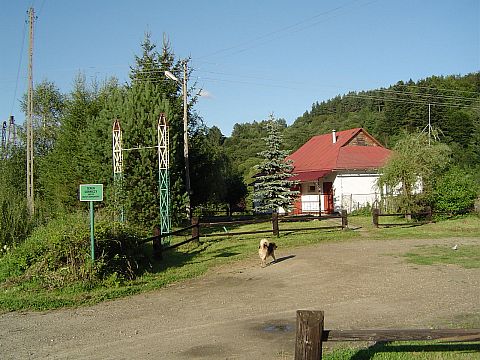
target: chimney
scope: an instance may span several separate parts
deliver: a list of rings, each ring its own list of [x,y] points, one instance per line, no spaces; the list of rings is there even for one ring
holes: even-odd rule
[[[336,131],[334,128],[332,131],[332,142],[335,143],[336,143],[337,140]]]

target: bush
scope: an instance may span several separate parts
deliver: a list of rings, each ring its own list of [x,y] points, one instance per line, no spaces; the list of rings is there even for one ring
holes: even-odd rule
[[[454,167],[448,171],[445,175],[436,182],[432,194],[432,203],[435,211],[444,212],[463,212],[471,210],[473,208],[475,200],[479,194],[479,185],[475,180],[471,173],[457,167]]]
[[[17,194],[13,192],[8,193],[3,187],[0,191],[0,248],[5,249],[17,245],[23,241],[31,230],[33,224],[32,223],[29,218],[25,199],[22,198]],[[2,251],[0,251],[1,256]]]
[[[144,248],[138,244],[139,237],[136,231],[124,225],[100,220],[96,223],[95,234],[95,247],[96,259],[93,267],[90,258],[90,235],[88,218],[79,213],[50,221],[46,226],[38,227],[27,240],[12,250],[0,260],[0,282],[11,281],[16,282],[35,281],[47,288],[57,288],[76,282],[93,283],[109,279],[113,274],[119,280],[135,278],[148,264],[148,259],[144,252]]]
[[[360,208],[354,210],[351,212],[351,216],[371,216],[373,210],[371,205],[368,203],[362,207],[358,207]]]

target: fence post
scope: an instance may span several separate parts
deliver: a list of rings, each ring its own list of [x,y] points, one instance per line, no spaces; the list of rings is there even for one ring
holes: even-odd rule
[[[273,235],[278,237],[279,235],[278,215],[278,213],[277,212],[273,212],[272,215],[272,225]]]
[[[324,327],[324,311],[297,310],[296,319],[296,332],[295,355],[295,360],[313,360],[322,359],[322,338]]]
[[[348,224],[347,211],[345,210],[341,210],[342,229],[348,228]]]
[[[379,210],[378,208],[373,208],[375,209],[372,209],[373,220],[373,224],[377,229],[379,226]]]
[[[191,222],[194,227],[192,229],[192,237],[197,243],[199,242],[200,234],[199,218],[197,217],[192,217],[192,221]]]
[[[159,227],[157,226],[155,226],[153,230],[153,237],[154,235],[153,244],[153,254],[156,258],[161,259],[162,259],[162,252],[161,235],[161,231]]]
[[[432,222],[432,208],[430,206],[426,206],[426,213],[427,211],[426,219],[428,222]]]

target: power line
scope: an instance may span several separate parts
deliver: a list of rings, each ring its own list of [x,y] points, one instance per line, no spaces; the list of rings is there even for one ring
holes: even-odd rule
[[[471,101],[475,101],[479,100],[480,94],[479,92],[479,97],[475,98],[463,97],[459,97],[447,95],[427,93],[422,93],[406,92],[398,91],[387,89],[381,89],[379,90],[369,90],[372,92],[377,92],[397,95],[402,96],[415,96],[428,99],[433,98],[449,100]],[[368,92],[370,91],[365,91]]]
[[[449,107],[469,107],[475,109],[480,110],[480,107],[475,106],[467,104],[451,103],[452,102],[446,103],[437,102],[429,101],[423,101],[411,99],[397,98],[377,97],[372,95],[354,94],[348,94],[344,97],[352,97],[357,98],[374,100],[381,101],[389,101],[407,103],[427,105],[429,104],[438,106]]]
[[[254,38],[243,41],[235,45],[215,51],[209,54],[200,57],[197,59],[201,59],[228,52],[232,50],[239,49],[223,56],[231,56],[251,49],[285,36],[285,32],[289,31],[288,35],[294,32],[302,31],[318,24],[326,19],[323,19],[302,27],[301,26],[310,22],[315,19],[334,13],[342,9],[347,7],[353,3],[360,1],[361,0],[353,0],[341,5],[340,5],[332,9],[324,11],[313,16],[273,31],[258,36]],[[367,5],[376,1],[376,0],[363,5]],[[259,43],[257,42],[264,39],[266,40]],[[256,42],[257,44],[249,45]]]
[[[406,87],[410,87],[422,89],[428,89],[437,91],[441,91],[458,92],[475,94],[479,95],[480,93],[479,91],[473,91],[465,90],[453,89],[439,88],[423,86],[418,85],[400,84],[394,84],[396,85],[392,85],[392,87],[399,86]]]
[[[16,80],[14,93],[12,103],[10,114],[12,114],[15,103],[19,80],[20,76],[20,72],[23,54],[24,45],[26,34],[27,18],[25,18],[25,20],[22,35],[22,41],[20,53],[19,58],[19,64],[18,64]]]

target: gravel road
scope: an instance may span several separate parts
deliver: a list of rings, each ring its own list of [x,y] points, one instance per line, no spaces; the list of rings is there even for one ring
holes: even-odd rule
[[[325,310],[325,328],[332,329],[456,327],[466,325],[480,327],[480,269],[466,269],[452,265],[421,266],[407,263],[401,255],[419,245],[480,244],[478,239],[389,240],[371,241],[367,239],[327,243],[294,249],[282,249],[280,242],[277,252],[278,262],[262,269],[257,254],[253,253],[248,260],[216,268],[200,278],[172,285],[156,291],[89,307],[41,312],[13,312],[0,315],[0,359],[262,359],[293,359],[296,309]]]

